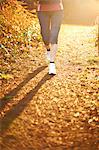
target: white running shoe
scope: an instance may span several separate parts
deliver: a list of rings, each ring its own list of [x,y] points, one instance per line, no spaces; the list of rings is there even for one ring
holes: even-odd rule
[[[49,62],[50,60],[50,51],[47,51],[46,53],[46,57]]]
[[[50,63],[49,66],[49,75],[56,75],[56,68],[55,63]]]

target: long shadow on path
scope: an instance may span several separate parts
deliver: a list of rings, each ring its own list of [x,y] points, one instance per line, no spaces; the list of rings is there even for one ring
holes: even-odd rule
[[[6,104],[12,100],[15,95],[17,95],[18,91],[21,90],[22,86],[23,87],[33,78],[39,73],[44,70],[47,66],[42,66],[38,68],[31,73],[30,72],[27,76],[24,80],[25,81],[23,81],[15,88],[8,93],[1,99],[0,100],[0,109],[3,109],[6,105]]]
[[[24,98],[20,100],[18,104],[15,105],[12,109],[8,111],[4,117],[2,118],[0,122],[1,122],[1,133],[2,133],[8,129],[11,123],[20,115],[27,105],[33,98],[40,88],[46,81],[51,79],[53,76],[53,75],[46,74],[37,85],[35,88],[28,93],[27,94]]]

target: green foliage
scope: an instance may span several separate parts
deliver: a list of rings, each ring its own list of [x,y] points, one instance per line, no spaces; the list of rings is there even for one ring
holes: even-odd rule
[[[5,100],[9,100],[12,99],[12,96],[9,95],[4,97]]]
[[[40,41],[41,39],[40,35],[39,34],[39,27],[37,23],[37,20],[35,15],[30,13],[26,10],[17,2],[13,4],[12,3],[8,4],[9,3],[3,4],[2,3],[1,10],[2,10],[0,16],[0,27],[1,41],[0,45],[1,49],[1,59],[2,67],[0,68],[1,72],[5,73],[8,71],[12,70],[11,69],[11,63],[16,61],[17,58],[21,56],[21,54],[25,52],[29,53],[29,49],[31,45],[37,41]],[[9,65],[10,67],[8,67]],[[10,68],[10,70],[8,69]]]

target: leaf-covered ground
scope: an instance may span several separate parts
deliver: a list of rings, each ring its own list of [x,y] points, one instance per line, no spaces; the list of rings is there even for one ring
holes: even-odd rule
[[[30,150],[99,150],[98,140],[99,130],[98,119],[99,111],[98,107],[99,93],[99,59],[97,56],[97,48],[96,48],[93,40],[94,36],[93,32],[95,27],[89,26],[83,26],[69,25],[63,24],[59,36],[59,46],[56,59],[57,75],[53,76],[48,75],[48,63],[45,58],[45,50],[42,42],[32,43],[32,46],[29,50],[29,55],[24,54],[15,62],[13,64],[12,78],[1,80],[1,122],[1,146],[2,150],[15,150],[19,149]]]

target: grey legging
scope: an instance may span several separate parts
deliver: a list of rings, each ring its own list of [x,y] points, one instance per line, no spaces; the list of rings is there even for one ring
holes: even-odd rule
[[[41,34],[44,42],[47,46],[49,43],[53,44],[57,44],[58,40],[58,36],[59,32],[63,17],[63,10],[59,10],[61,11],[41,11],[37,12],[38,18],[40,23],[41,29]]]

